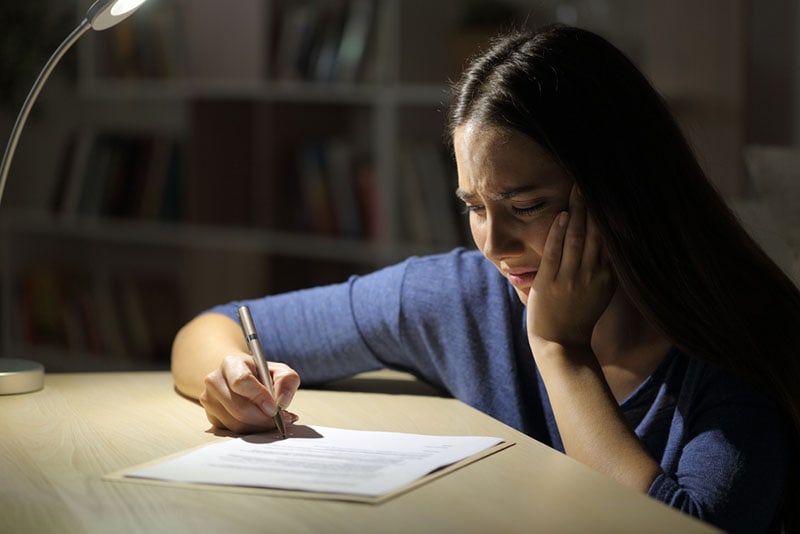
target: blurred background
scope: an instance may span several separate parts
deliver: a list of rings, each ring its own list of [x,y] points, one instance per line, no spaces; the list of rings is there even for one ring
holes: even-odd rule
[[[213,304],[344,280],[351,274],[367,272],[410,256],[471,245],[454,196],[455,172],[443,141],[449,82],[457,78],[466,58],[502,29],[560,21],[602,33],[635,61],[667,99],[695,147],[707,172],[764,247],[788,273],[800,281],[799,158],[794,148],[800,141],[800,7],[793,0],[508,0],[151,0],[119,27],[87,34],[65,57],[43,91],[22,135],[0,211],[0,356],[40,360],[49,371],[166,369],[172,337],[182,323]],[[89,0],[28,0],[0,5],[0,137],[4,147],[26,93],[51,53],[84,16]]]

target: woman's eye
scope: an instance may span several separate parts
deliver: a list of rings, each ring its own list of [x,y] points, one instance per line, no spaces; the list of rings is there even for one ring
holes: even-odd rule
[[[476,213],[482,211],[484,207],[481,205],[472,205],[468,204],[464,206],[463,213],[468,214],[472,213]]]
[[[540,211],[544,208],[546,204],[544,202],[540,202],[529,206],[519,207],[513,206],[512,210],[515,215],[525,216],[534,214]]]

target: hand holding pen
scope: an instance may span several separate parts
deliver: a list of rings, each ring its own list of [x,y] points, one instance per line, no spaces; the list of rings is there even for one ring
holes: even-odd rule
[[[286,434],[281,405],[277,405],[277,399],[271,375],[270,375],[254,323],[248,307],[242,305],[238,310],[238,314],[243,332],[248,346],[255,363],[260,381],[264,384],[269,393],[276,402],[276,413],[273,419],[281,437],[285,438]]]

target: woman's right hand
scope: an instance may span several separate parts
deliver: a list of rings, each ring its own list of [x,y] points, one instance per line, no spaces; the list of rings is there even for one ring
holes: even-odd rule
[[[225,357],[219,367],[205,377],[203,393],[198,398],[204,408],[209,421],[214,427],[231,430],[236,433],[250,433],[268,430],[275,428],[273,418],[279,405],[283,410],[285,424],[291,424],[297,420],[297,416],[284,410],[289,406],[300,384],[300,377],[295,371],[285,364],[267,361],[269,371],[272,376],[277,400],[273,399],[266,388],[257,378],[257,371],[251,355],[244,353],[235,353]]]

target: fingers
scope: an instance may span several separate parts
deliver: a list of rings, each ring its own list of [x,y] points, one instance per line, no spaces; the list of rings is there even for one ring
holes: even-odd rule
[[[272,376],[277,400],[277,405],[283,408],[289,406],[301,382],[300,375],[286,364],[274,362],[268,362],[268,367]]]
[[[558,215],[554,221],[544,247],[542,262],[540,266],[540,274],[544,273],[544,278],[554,280],[558,277],[564,277],[572,279],[579,273],[584,273],[589,275],[605,264],[605,251],[600,232],[593,218],[588,214],[584,200],[577,185],[574,185],[570,195],[568,220],[564,212]]]
[[[207,392],[204,392],[200,397],[200,402],[206,410],[207,418],[211,425],[217,428],[227,429],[240,434],[245,434],[259,432],[272,429],[275,427],[273,418],[269,418],[248,422],[238,419],[242,414],[233,414],[229,412],[217,401],[215,397]],[[299,417],[293,413],[283,409],[282,414],[285,425],[293,424],[298,421]]]
[[[206,411],[209,422],[216,427],[223,427],[239,433],[249,433],[274,428],[273,418],[276,413],[276,401],[270,396],[266,387],[255,377],[253,359],[244,353],[226,357],[220,367],[206,377],[204,391],[199,399]],[[289,405],[300,383],[300,379],[296,372],[284,364],[268,362],[275,384],[276,394],[282,407]],[[289,413],[283,417],[289,423],[297,419],[294,414]]]
[[[569,211],[570,215],[564,239],[561,263],[559,271],[559,275],[571,277],[578,272],[582,264],[586,237],[586,221],[587,217],[585,204],[576,184],[574,184],[571,191],[569,203]]]
[[[221,368],[224,380],[233,395],[249,400],[253,405],[258,407],[269,417],[273,417],[276,412],[275,402],[266,386],[260,382],[256,376],[252,358],[243,359],[238,357],[228,357],[223,360]]]
[[[226,428],[235,432],[246,433],[273,428],[272,416],[276,413],[273,405],[271,414],[267,413],[258,405],[251,400],[253,393],[249,391],[262,386],[256,380],[251,369],[246,363],[248,355],[227,356],[221,366],[216,370],[208,375],[205,380],[205,389],[199,399],[201,404],[205,408],[208,419],[214,426]],[[247,391],[250,397],[241,394],[242,391]]]
[[[271,427],[267,421],[271,421],[271,419],[267,419],[261,424],[252,424],[241,421],[225,410],[219,403],[215,402],[213,397],[209,396],[204,392],[200,397],[200,403],[205,408],[207,418],[213,427],[223,429],[227,429],[240,434],[248,434],[266,430]]]
[[[527,326],[532,348],[544,342],[574,347],[590,347],[595,325],[608,306],[615,289],[613,275],[606,259],[605,248],[600,230],[587,210],[585,202],[577,187],[573,186],[570,196],[569,212],[559,212],[552,225],[544,245],[538,274],[534,280],[534,286],[528,297],[529,314]]]
[[[568,223],[570,216],[568,212],[560,212],[555,218],[552,224],[545,242],[538,273],[536,279],[539,280],[551,281],[555,279],[559,272],[562,259],[563,244]]]

